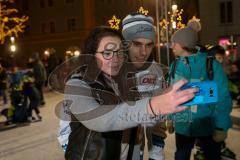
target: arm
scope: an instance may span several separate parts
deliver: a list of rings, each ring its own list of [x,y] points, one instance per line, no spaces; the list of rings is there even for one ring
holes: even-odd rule
[[[127,128],[131,128],[138,125],[142,123],[147,123],[149,126],[156,122],[151,120],[147,110],[148,99],[141,100],[136,102],[135,106],[130,106],[126,103],[121,103],[117,105],[102,105],[97,102],[91,95],[91,88],[83,81],[78,80],[74,79],[69,81],[68,81],[67,85],[78,89],[75,91],[71,90],[65,89],[65,100],[69,100],[72,102],[70,108],[71,112],[75,117],[79,121],[89,129],[101,132],[117,130],[123,130]],[[79,91],[77,91],[78,90],[81,90],[81,93],[75,93]],[[108,93],[106,93],[110,96],[115,96]]]
[[[91,94],[91,90],[88,85],[84,82],[79,80],[73,79],[68,82],[67,86],[78,89],[69,91],[65,89],[65,100],[70,100],[71,102],[70,108],[71,112],[76,118],[79,121],[89,129],[101,132],[117,130],[122,130],[136,126],[140,124],[145,124],[151,126],[155,124],[159,120],[156,118],[151,118],[155,115],[167,114],[181,111],[185,109],[185,107],[177,107],[181,104],[189,100],[194,97],[194,93],[198,90],[194,89],[190,89],[183,91],[179,92],[177,91],[180,87],[186,83],[186,81],[182,80],[177,83],[170,88],[163,95],[156,96],[151,99],[151,109],[149,105],[149,98],[145,98],[136,102],[135,106],[130,106],[126,103],[123,102],[117,105],[102,105],[96,102],[94,98],[90,96]],[[81,94],[77,94],[75,93],[81,89]]]
[[[70,121],[66,121],[60,120],[59,127],[58,135],[57,138],[60,144],[64,151],[66,151],[66,149],[68,142],[68,138],[71,132],[70,124],[69,126]]]
[[[228,85],[228,81],[226,76],[222,67],[218,62],[214,61],[214,80],[216,81],[218,89],[218,101],[216,105],[215,122],[216,128],[219,128],[225,130],[223,131],[227,131],[231,126],[231,119],[230,114],[232,110],[232,101],[229,92]]]

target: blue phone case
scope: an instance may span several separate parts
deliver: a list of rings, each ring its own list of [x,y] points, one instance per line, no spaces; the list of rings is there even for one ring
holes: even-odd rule
[[[191,88],[198,88],[199,90],[195,95],[195,97],[191,100],[185,103],[181,104],[181,106],[190,106],[194,105],[203,104],[216,103],[218,101],[218,97],[217,84],[213,81],[204,81],[200,82],[190,82],[186,84],[182,87],[181,86],[180,90],[183,90]]]

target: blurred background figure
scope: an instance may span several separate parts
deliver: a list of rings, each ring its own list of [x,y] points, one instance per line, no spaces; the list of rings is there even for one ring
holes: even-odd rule
[[[35,53],[33,53],[29,60],[29,62],[33,70],[33,76],[35,80],[35,85],[39,92],[40,96],[40,104],[43,105],[45,104],[43,93],[43,89],[46,79],[47,79],[46,70],[42,62],[39,57],[39,55],[36,51]]]
[[[208,53],[214,56],[217,61],[223,65],[225,63],[224,58],[225,60],[225,52],[224,48],[218,45],[211,47],[208,51]]]
[[[218,45],[214,46],[212,46],[208,47],[207,51],[209,55],[213,56],[220,64],[222,64],[224,70],[227,75],[229,72],[229,66],[227,65],[228,61],[227,63],[227,57],[225,55],[225,50],[222,46]]]
[[[234,106],[239,106],[240,104],[240,72],[239,68],[237,64],[237,62],[235,62],[231,64],[230,72],[228,76],[229,80],[230,92],[233,99],[235,103],[234,102]]]
[[[27,101],[28,100],[29,100],[28,115],[28,119],[30,122],[36,120],[36,118],[32,115],[32,111],[34,110],[38,120],[40,120],[43,118],[40,116],[40,112],[38,108],[40,103],[40,95],[37,89],[34,84],[35,78],[34,80],[33,73],[30,71],[29,71],[23,76],[22,80],[23,84],[23,93]]]
[[[56,54],[56,53],[55,49],[51,48],[49,48],[49,49],[45,51],[43,56],[42,58],[42,62],[45,68],[46,72],[47,78],[45,82],[45,86],[47,86],[47,82],[48,84],[47,80],[52,71],[56,68],[59,63],[59,60]]]
[[[52,71],[56,68],[59,63],[59,60],[56,54],[56,53],[55,49],[52,49],[49,55],[48,62],[48,70],[47,71],[48,75],[51,74]]]
[[[28,105],[26,100],[25,102],[25,99],[22,90],[23,92],[22,85],[22,72],[18,71],[18,70],[17,66],[12,66],[9,73],[9,82],[10,100],[11,102],[9,107],[8,110],[7,116],[7,120],[6,124],[19,123],[27,122],[28,112]]]
[[[4,97],[3,98],[3,105],[6,105],[7,103],[7,75],[6,70],[3,66],[1,59],[0,62],[0,96]]]

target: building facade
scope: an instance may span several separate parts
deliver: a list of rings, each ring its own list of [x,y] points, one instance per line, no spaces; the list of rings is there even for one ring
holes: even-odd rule
[[[129,13],[134,12],[142,5],[153,8],[152,16],[155,12],[154,7],[154,3],[147,3],[141,0],[67,0],[19,0],[15,2],[19,13],[29,16],[24,33],[20,37],[16,39],[17,50],[15,56],[16,60],[20,62],[19,64],[22,65],[20,59],[27,61],[27,60],[33,52],[38,52],[42,58],[45,52],[46,55],[50,51],[55,51],[58,57],[64,60],[66,55],[72,55],[78,51],[77,53],[81,53],[81,49],[85,38],[89,32],[94,26],[101,25],[108,25],[108,21],[114,15],[121,19]]]
[[[202,44],[209,44],[214,45],[219,44],[223,46],[229,51],[226,53],[230,55],[228,56],[232,56],[233,60],[235,60],[239,57],[240,51],[240,20],[239,22],[240,14],[240,1],[238,0],[199,0],[199,7],[200,17],[202,25],[202,29],[200,33],[201,41]]]

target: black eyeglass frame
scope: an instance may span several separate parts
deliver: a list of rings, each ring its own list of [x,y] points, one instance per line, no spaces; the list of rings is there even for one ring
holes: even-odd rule
[[[117,50],[113,51],[115,50],[106,50],[99,52],[95,52],[98,53],[102,54],[103,58],[106,60],[111,60],[116,54],[118,57],[119,58],[125,58],[127,55],[127,51],[121,49]],[[113,55],[109,56],[106,54],[108,54],[110,53]],[[106,53],[107,52],[109,53]]]

